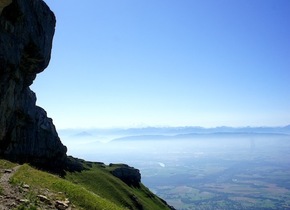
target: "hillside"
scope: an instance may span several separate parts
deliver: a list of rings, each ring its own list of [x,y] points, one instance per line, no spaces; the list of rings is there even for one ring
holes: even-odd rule
[[[28,164],[20,165],[1,159],[0,162],[0,173],[1,179],[0,184],[0,209],[6,210],[11,209],[87,209],[108,209],[112,210],[125,209],[152,209],[156,210],[161,209],[171,209],[167,204],[149,191],[143,184],[139,183],[136,185],[132,184],[128,184],[113,175],[112,172],[118,168],[127,167],[126,165],[105,165],[102,163],[96,163],[81,161],[85,169],[80,172],[68,172],[63,178],[43,171],[38,170]]]

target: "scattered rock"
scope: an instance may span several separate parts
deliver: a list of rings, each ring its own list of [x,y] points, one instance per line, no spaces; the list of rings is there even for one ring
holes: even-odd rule
[[[70,204],[70,201],[66,198],[64,202],[67,204]]]
[[[8,201],[8,199],[15,200],[16,200],[16,197],[15,196],[7,195],[5,197]]]
[[[22,187],[25,189],[29,189],[31,187],[27,184],[24,184]]]
[[[13,202],[8,205],[11,207],[16,207],[18,205],[14,202]]]
[[[21,203],[26,203],[24,204],[31,202],[27,199],[19,199],[20,204]]]
[[[51,202],[46,196],[42,195],[37,195],[37,197],[38,197],[40,201],[50,204],[51,204]]]
[[[6,169],[5,168],[4,173],[12,173],[13,170],[11,169]]]
[[[65,210],[69,208],[69,204],[68,206],[69,202],[68,200],[64,201],[61,201],[57,200],[55,206],[58,210]]]

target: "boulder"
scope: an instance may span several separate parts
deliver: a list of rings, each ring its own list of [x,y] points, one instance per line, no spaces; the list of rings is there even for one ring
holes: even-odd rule
[[[110,171],[114,176],[120,179],[128,185],[131,186],[135,187],[139,187],[141,182],[141,175],[139,170],[129,166],[125,164],[110,164],[109,167],[111,168]]]

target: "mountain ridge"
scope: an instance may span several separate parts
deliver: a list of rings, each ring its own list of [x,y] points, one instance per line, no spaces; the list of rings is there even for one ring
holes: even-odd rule
[[[236,137],[234,138],[241,137],[247,137],[245,136],[251,137],[256,136],[254,137],[271,136],[283,136],[285,137],[290,136],[290,134],[278,133],[268,133],[240,132],[216,132],[214,133],[189,133],[185,134],[169,135],[147,135],[127,136],[123,137],[110,140],[112,141],[111,142],[124,141],[128,141],[149,140],[176,140],[187,139],[214,138],[223,138]]]
[[[58,132],[61,136],[71,138],[88,137],[97,139],[101,136],[112,136],[111,140],[127,137],[133,136],[138,138],[142,136],[153,137],[159,137],[163,136],[171,138],[169,137],[180,135],[190,135],[213,134],[249,134],[273,134],[290,135],[290,124],[285,126],[277,126],[269,127],[265,126],[251,127],[250,126],[244,127],[218,126],[220,127],[207,128],[198,126],[191,126],[169,127],[154,127],[132,128],[108,128],[102,129],[98,128],[80,129],[59,129]],[[87,135],[79,135],[84,133]]]

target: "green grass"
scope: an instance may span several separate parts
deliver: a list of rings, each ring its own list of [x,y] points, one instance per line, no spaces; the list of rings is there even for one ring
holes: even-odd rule
[[[129,186],[119,179],[110,174],[111,169],[112,171],[111,167],[106,166],[102,164],[93,164],[89,170],[85,170],[79,173],[68,173],[65,178],[70,181],[74,183],[79,184],[83,186],[87,189],[95,193],[97,193],[101,196],[121,206],[131,209],[146,209],[150,210],[152,209],[156,210],[160,209],[168,209],[168,207],[156,196],[149,191],[145,186],[141,184],[140,187],[131,187]],[[116,165],[113,167],[117,167]]]
[[[57,194],[61,194],[57,192],[63,192],[69,199],[72,203],[84,209],[105,209],[116,210],[123,209],[108,200],[103,198],[96,194],[86,189],[80,185],[78,185],[54,175],[41,171],[35,169],[26,164],[25,164],[16,172],[12,179],[12,183],[25,183],[31,186],[31,188],[38,189],[48,189],[55,192]]]
[[[63,200],[67,197],[77,209],[104,210],[102,209],[115,210],[127,209],[138,210],[163,210],[170,209],[160,199],[148,190],[145,186],[141,184],[140,187],[130,187],[118,178],[113,176],[110,172],[111,168],[100,163],[83,162],[83,164],[87,169],[80,172],[67,173],[64,178],[42,171],[36,169],[27,164],[22,165],[9,181],[15,185],[19,185],[28,184],[30,187],[30,201],[34,196],[36,199],[33,205],[37,206],[37,195],[47,191],[51,192],[49,194],[51,200]],[[17,165],[4,160],[0,160],[0,169],[12,168]],[[28,208],[22,207],[19,209],[30,209]]]
[[[0,159],[0,170],[7,169],[11,169],[16,166],[18,165],[16,164],[6,160]]]

